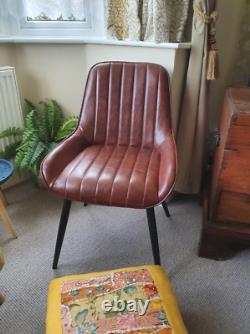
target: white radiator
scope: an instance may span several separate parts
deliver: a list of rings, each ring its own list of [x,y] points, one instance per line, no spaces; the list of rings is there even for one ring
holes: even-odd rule
[[[0,67],[0,132],[4,130],[9,127],[23,127],[23,116],[21,108],[20,100],[17,83],[15,72],[15,67]],[[4,150],[5,146],[11,143],[11,139],[5,138],[7,139],[0,139],[0,150]]]

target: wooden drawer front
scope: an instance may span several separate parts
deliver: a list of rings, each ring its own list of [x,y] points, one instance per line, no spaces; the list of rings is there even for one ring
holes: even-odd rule
[[[236,113],[232,118],[232,123],[233,125],[246,126],[250,127],[250,112],[239,112],[241,113]]]
[[[229,149],[235,149],[243,147],[248,147],[250,150],[250,127],[244,126],[232,126],[229,131],[228,139],[227,141],[226,148]]]
[[[218,203],[216,216],[216,220],[223,222],[244,223],[250,224],[250,195],[241,194],[226,192],[222,192]]]
[[[221,172],[220,179],[220,185],[221,189],[226,191],[233,192],[241,193],[250,194],[250,149],[243,149],[239,151],[225,150],[224,153],[224,159]]]

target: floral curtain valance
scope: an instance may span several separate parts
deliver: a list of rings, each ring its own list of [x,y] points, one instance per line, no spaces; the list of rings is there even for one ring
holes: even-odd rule
[[[184,39],[184,35],[188,16],[190,0],[106,0],[107,26],[108,35],[114,38],[121,40],[127,39],[134,40],[151,41],[159,43],[162,42],[182,42]]]

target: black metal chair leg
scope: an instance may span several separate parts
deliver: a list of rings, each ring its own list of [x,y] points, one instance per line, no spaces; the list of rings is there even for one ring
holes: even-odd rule
[[[71,201],[66,199],[65,199],[63,203],[63,206],[61,214],[56,243],[54,257],[52,269],[57,269],[58,262],[62,245],[66,229],[69,215],[70,210],[71,206]]]
[[[170,217],[170,213],[166,202],[165,201],[161,203],[162,206],[164,210],[167,217]]]
[[[151,242],[154,260],[154,263],[158,265],[160,265],[160,254],[159,250],[158,237],[156,223],[154,208],[153,207],[151,208],[146,209],[147,213],[147,217],[150,235]]]

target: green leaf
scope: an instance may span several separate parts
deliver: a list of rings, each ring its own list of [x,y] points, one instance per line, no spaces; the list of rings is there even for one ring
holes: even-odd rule
[[[4,150],[5,151],[0,151],[0,157],[1,159],[5,159],[9,160],[14,158],[17,152],[17,150],[21,142],[22,141],[18,141],[13,143],[12,143],[6,146]]]
[[[74,116],[72,116],[65,122],[64,122],[58,130],[58,131],[55,137],[55,141],[59,141],[63,140],[68,137],[68,136],[72,134],[72,132],[76,129],[78,122],[78,117]]]
[[[33,147],[32,146],[33,153],[32,157],[30,161],[31,166],[32,165],[35,164],[37,167],[38,163],[40,166],[40,161],[42,157],[43,157],[47,150],[47,148],[45,144],[43,142],[39,141],[36,144],[35,148]]]
[[[42,107],[38,108],[30,101],[26,99],[25,104],[26,115],[23,130],[18,128],[12,127],[5,130],[0,134],[0,138],[11,137],[13,142],[13,144],[7,146],[4,151],[0,152],[0,157],[10,158],[14,157],[14,162],[15,170],[19,173],[23,170],[28,171],[36,184],[37,184],[41,161],[45,155],[56,147],[60,141],[69,135],[75,128],[78,122],[76,117],[72,117],[64,123],[64,116],[61,108],[55,100],[51,99],[47,99],[41,102]]]
[[[29,114],[28,113],[37,109],[35,105],[27,99],[24,99],[25,103],[25,114]]]
[[[10,127],[6,129],[0,133],[0,139],[11,137],[21,136],[23,134],[23,130],[20,128],[14,127]]]
[[[16,170],[18,174],[20,174],[21,168],[21,163],[23,159],[24,155],[24,150],[22,150],[18,149],[14,162],[15,170]]]
[[[63,124],[64,118],[62,111],[60,107],[55,100],[50,99],[46,99],[46,100],[40,103],[43,105],[44,122],[46,126],[48,132],[48,136],[50,140],[54,140],[55,135],[62,124]]]

